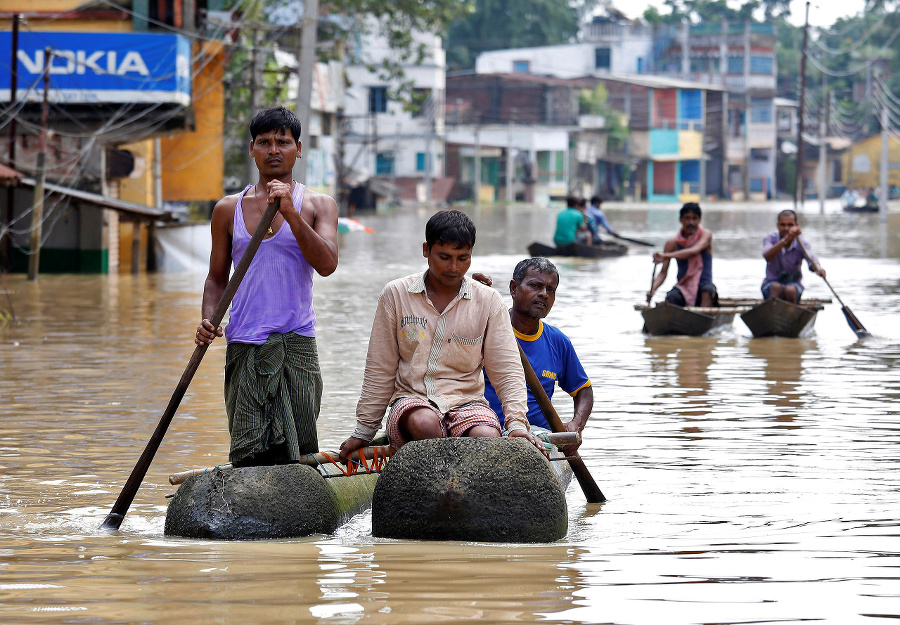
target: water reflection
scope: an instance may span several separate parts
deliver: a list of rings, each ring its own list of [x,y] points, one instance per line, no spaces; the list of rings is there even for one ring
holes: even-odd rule
[[[715,359],[714,352],[717,345],[717,339],[705,337],[646,337],[646,343],[651,359],[651,368],[656,373],[665,375],[666,381],[663,391],[656,396],[661,399],[673,399],[673,409],[680,415],[687,417],[702,417],[711,413],[712,408],[709,395],[710,385],[708,371]],[[683,431],[687,433],[701,432],[696,426],[686,426]]]
[[[774,418],[779,424],[779,428],[790,429],[801,426],[793,424],[796,416],[805,407],[805,395],[800,389],[804,358],[807,352],[817,348],[815,339],[805,338],[766,337],[747,341],[747,353],[762,363],[761,377],[766,386],[762,393],[763,404],[776,408]]]

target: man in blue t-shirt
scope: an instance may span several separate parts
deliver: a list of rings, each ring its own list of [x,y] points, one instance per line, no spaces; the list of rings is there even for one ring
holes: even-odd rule
[[[574,417],[565,426],[568,432],[582,432],[593,408],[593,393],[590,381],[583,368],[568,337],[558,329],[542,321],[552,308],[559,281],[559,274],[552,262],[541,256],[521,261],[515,268],[510,286],[513,305],[510,311],[511,322],[518,342],[533,368],[548,396],[552,397],[556,384],[574,398]],[[531,425],[551,429],[529,388],[527,418]],[[485,374],[485,396],[502,423],[504,418],[499,400],[489,380]],[[565,447],[563,451],[568,455],[577,449],[578,445]]]

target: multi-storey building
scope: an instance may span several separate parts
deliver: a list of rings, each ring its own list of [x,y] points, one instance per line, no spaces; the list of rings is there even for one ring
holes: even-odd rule
[[[396,97],[397,84],[392,84],[377,71],[372,69],[393,58],[394,53],[385,39],[377,34],[362,35],[348,50],[345,122],[345,179],[363,181],[373,178],[387,194],[394,194],[393,200],[443,201],[450,187],[444,179],[444,99],[446,68],[445,55],[440,37],[432,34],[414,33],[414,41],[425,48],[425,57],[419,64],[403,64],[404,80],[412,84],[414,107],[409,107],[410,97]]]
[[[761,199],[774,196],[777,137],[775,106],[777,75],[774,26],[770,23],[723,23],[717,24],[666,26],[657,28],[655,40],[655,69],[657,73],[722,87],[728,90],[726,151],[727,169],[726,184],[729,196],[735,199],[750,197]]]
[[[686,81],[688,90],[704,89],[712,93],[722,93],[708,100],[704,115],[718,118],[712,125],[726,128],[724,133],[708,133],[704,150],[721,156],[721,164],[707,167],[706,192],[731,199],[774,197],[777,136],[774,101],[776,90],[775,32],[772,25],[755,23],[665,26],[653,27],[614,17],[596,19],[582,28],[581,43],[485,52],[478,57],[476,68],[477,73],[528,73],[570,78],[581,76],[635,78],[653,75]]]

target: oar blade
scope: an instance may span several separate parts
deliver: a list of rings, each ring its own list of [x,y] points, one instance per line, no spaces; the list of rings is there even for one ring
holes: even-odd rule
[[[124,519],[124,515],[110,512],[107,516],[100,527],[101,530],[112,531],[117,531],[120,527]]]
[[[858,338],[865,338],[873,336],[865,328],[848,307],[843,306],[842,311],[851,329],[857,334]]]

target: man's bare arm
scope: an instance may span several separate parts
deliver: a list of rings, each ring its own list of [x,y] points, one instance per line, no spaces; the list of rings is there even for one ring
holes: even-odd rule
[[[322,276],[328,276],[336,270],[338,262],[337,227],[337,205],[332,197],[307,190],[304,196],[302,209],[299,213],[290,201],[281,203],[279,210],[290,228],[307,262]],[[270,190],[269,202],[282,192]],[[288,190],[287,198],[291,197]]]
[[[220,200],[214,208],[211,223],[212,250],[211,248],[209,273],[205,282],[201,308],[202,320],[194,340],[197,345],[210,344],[216,336],[222,336],[222,327],[214,327],[210,320],[223,294],[228,282],[232,260],[231,257],[232,237],[230,229],[233,222],[236,200],[232,195]]]
[[[666,251],[663,255],[667,258],[673,258],[677,260],[686,260],[702,252],[712,245],[712,233],[708,230],[704,230],[697,243],[689,247],[678,250]]]
[[[670,258],[667,254],[677,249],[677,243],[671,238],[665,245],[663,253],[653,253],[654,262],[662,265],[659,272],[653,282],[650,290],[647,295],[652,298],[653,295],[664,282],[667,276],[668,266],[669,268]]]
[[[591,386],[587,386],[580,389],[574,397],[574,413],[573,417],[569,422],[565,424],[566,431],[571,432],[582,432],[584,429],[592,411],[594,402],[593,390]],[[562,452],[566,455],[571,455],[577,450],[581,443],[564,447]]]

